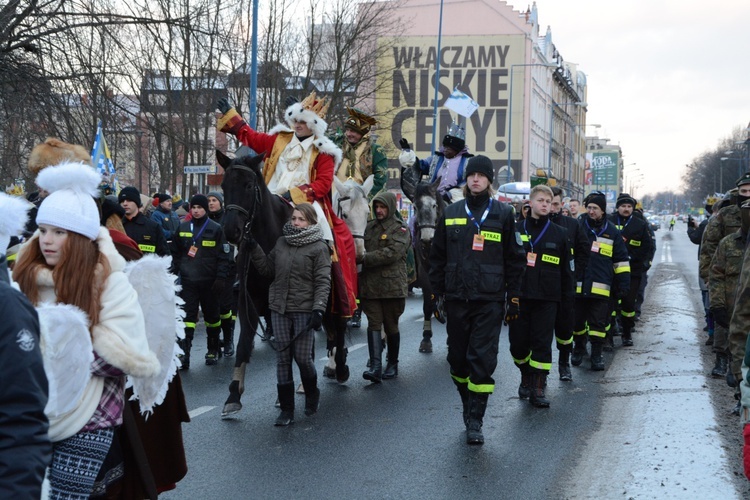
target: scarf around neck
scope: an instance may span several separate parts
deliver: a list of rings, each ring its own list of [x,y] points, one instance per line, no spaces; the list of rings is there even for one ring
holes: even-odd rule
[[[291,246],[299,247],[322,240],[323,234],[320,225],[318,224],[311,225],[305,228],[298,228],[293,226],[290,221],[283,226],[283,235],[287,243]]]

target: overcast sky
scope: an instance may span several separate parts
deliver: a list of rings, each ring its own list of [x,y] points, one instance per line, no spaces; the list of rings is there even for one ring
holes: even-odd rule
[[[621,146],[625,164],[637,163],[625,169],[643,177],[637,196],[664,189],[681,190],[685,165],[704,151],[715,148],[719,140],[729,136],[737,126],[746,127],[750,119],[750,0],[719,0],[712,2],[700,2],[696,0],[629,0],[620,2],[597,0],[536,0],[541,35],[551,26],[553,43],[566,61],[577,63],[588,79],[588,124],[602,124],[598,134]],[[516,10],[525,10],[528,4],[509,0]],[[587,128],[589,134],[597,130],[591,126]]]

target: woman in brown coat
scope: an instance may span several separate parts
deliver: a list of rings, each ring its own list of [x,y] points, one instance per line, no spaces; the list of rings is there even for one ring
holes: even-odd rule
[[[314,360],[314,331],[320,328],[330,292],[331,261],[329,248],[323,239],[323,233],[318,223],[315,209],[308,203],[300,203],[295,207],[290,221],[285,224],[282,236],[267,256],[253,239],[248,240],[253,263],[260,274],[274,277],[269,292],[269,306],[277,353],[277,387],[281,412],[274,425],[285,426],[294,422],[294,385],[291,362],[293,357],[298,366],[306,396],[305,415],[312,416],[318,409],[320,392],[317,386],[317,376]]]

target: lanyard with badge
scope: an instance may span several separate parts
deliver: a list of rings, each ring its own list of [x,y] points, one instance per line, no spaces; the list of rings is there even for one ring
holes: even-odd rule
[[[606,220],[600,232],[598,233],[590,226],[588,220],[586,220],[585,223],[589,230],[594,234],[596,238],[600,237],[605,231],[607,227],[608,223]],[[600,253],[600,244],[598,240],[594,240],[592,244],[591,251],[596,253]]]
[[[527,230],[527,222],[525,218],[523,226],[524,230],[531,248],[531,252],[527,252],[527,266],[531,267],[535,267],[537,254],[534,251],[534,246],[539,243],[542,238],[546,232],[551,222],[548,220],[544,227],[537,237],[532,241],[531,237]]]
[[[197,254],[198,248],[196,244],[196,240],[200,238],[208,223],[209,220],[207,216],[206,220],[201,228],[198,233],[193,235],[192,241],[193,243],[188,252],[188,256],[192,258]],[[192,220],[190,225],[191,229],[191,235],[193,232],[194,226]]]
[[[473,239],[472,250],[479,251],[483,251],[484,247],[484,237],[481,233],[481,226],[486,219],[492,206],[493,201],[490,197],[488,206],[484,212],[479,222],[477,222],[468,206],[468,205],[465,201],[465,210],[468,216],[477,228],[479,234],[475,234]]]

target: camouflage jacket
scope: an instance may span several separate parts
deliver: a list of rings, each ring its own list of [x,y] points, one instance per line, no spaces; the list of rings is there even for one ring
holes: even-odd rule
[[[750,330],[750,252],[745,252],[742,261],[742,266],[735,294],[734,309],[732,313],[729,328],[729,333],[730,337],[744,335]],[[746,360],[750,360],[746,355]]]
[[[701,243],[699,265],[699,274],[702,281],[707,282],[709,278],[709,272],[713,256],[722,238],[739,230],[741,225],[740,211],[739,207],[735,204],[723,208],[714,216],[709,221],[704,232]]]
[[[712,260],[709,272],[709,279],[708,284],[711,309],[724,308],[731,314],[734,308],[738,280],[742,269],[746,235],[739,231],[725,237],[721,240]]]

